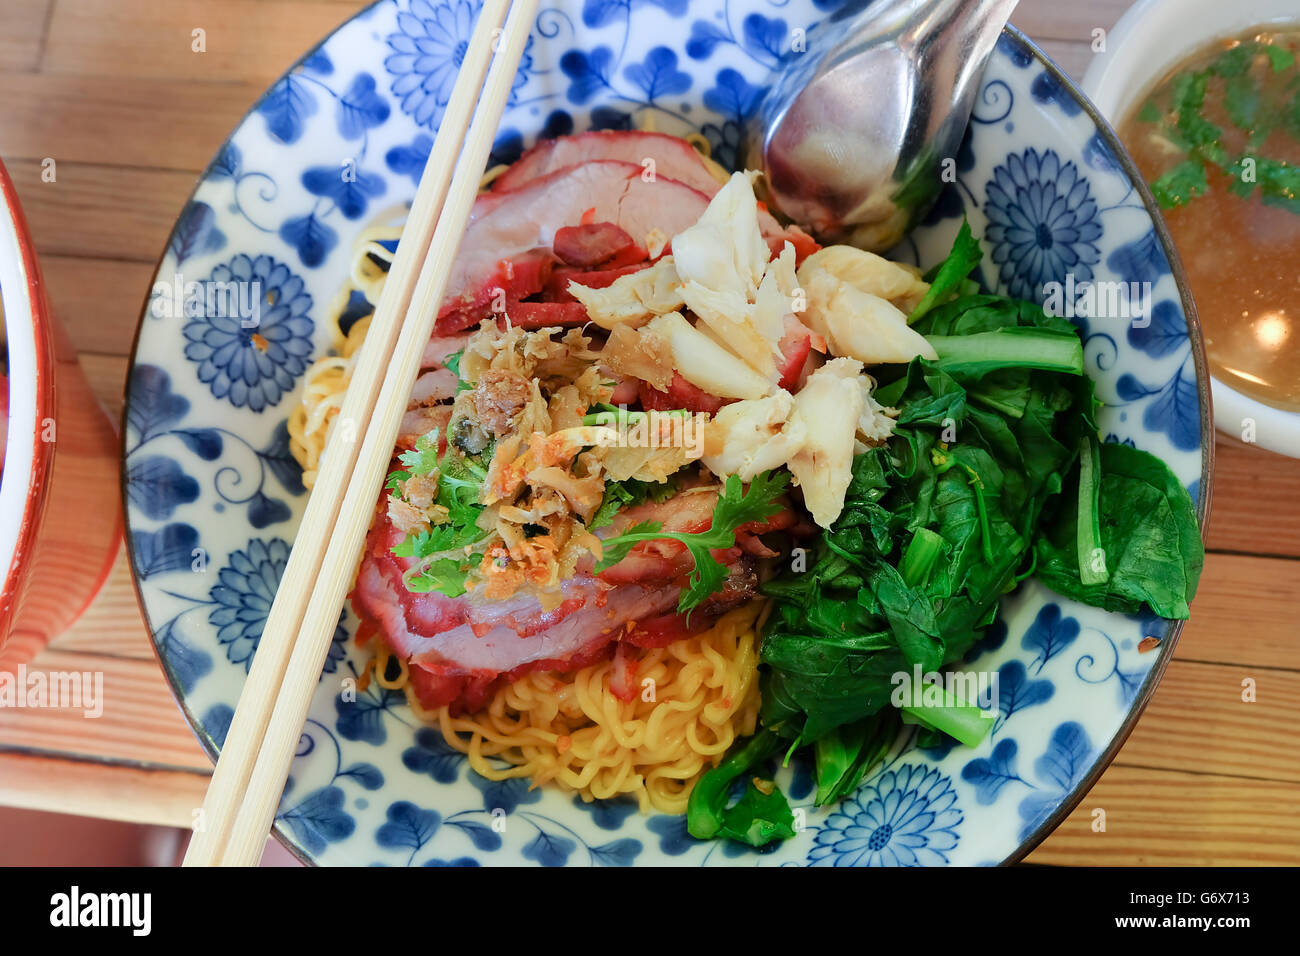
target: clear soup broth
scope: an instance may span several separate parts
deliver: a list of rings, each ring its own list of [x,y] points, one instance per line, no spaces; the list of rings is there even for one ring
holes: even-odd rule
[[[1300,26],[1276,30],[1257,29],[1239,38],[1216,41],[1171,70],[1120,126],[1120,135],[1159,203],[1185,267],[1203,326],[1209,361],[1214,375],[1235,389],[1265,403],[1294,411],[1300,407]]]

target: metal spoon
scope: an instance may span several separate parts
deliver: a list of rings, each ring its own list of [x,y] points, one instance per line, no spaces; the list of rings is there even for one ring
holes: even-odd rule
[[[877,252],[895,245],[928,211],[943,186],[944,159],[955,159],[989,55],[1017,0],[874,0],[864,10],[860,3],[829,17],[807,36],[806,51],[787,55],[758,110],[749,141],[749,165],[765,171],[770,204],[825,240],[846,241]]]

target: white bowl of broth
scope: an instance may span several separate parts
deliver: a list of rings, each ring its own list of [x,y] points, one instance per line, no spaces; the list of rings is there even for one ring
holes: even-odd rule
[[[1085,75],[1084,90],[1115,127],[1160,206],[1182,262],[1199,313],[1212,375],[1216,426],[1225,433],[1293,457],[1300,457],[1300,4],[1295,0],[1140,0],[1120,19]]]

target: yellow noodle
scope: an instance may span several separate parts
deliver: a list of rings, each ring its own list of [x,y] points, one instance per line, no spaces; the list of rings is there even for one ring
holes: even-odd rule
[[[691,787],[699,776],[717,763],[736,738],[750,734],[756,726],[759,703],[755,622],[761,606],[756,602],[725,615],[711,630],[644,653],[637,671],[638,680],[653,680],[653,695],[643,690],[631,703],[620,700],[609,690],[614,664],[609,659],[565,675],[546,672],[532,673],[498,691],[482,712],[453,717],[447,708],[424,711],[408,683],[407,697],[419,717],[437,724],[450,744],[468,756],[472,769],[490,779],[527,776],[536,784],[550,782],[587,800],[634,796],[643,810],[684,813]]]

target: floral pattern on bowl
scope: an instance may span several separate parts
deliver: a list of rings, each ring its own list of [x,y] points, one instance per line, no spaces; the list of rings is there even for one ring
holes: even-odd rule
[[[344,25],[268,91],[218,152],[179,219],[156,275],[155,301],[192,280],[260,280],[260,323],[145,308],[124,416],[123,470],[133,568],[159,656],[189,719],[210,751],[220,748],[305,503],[301,474],[288,451],[286,420],[305,366],[330,344],[324,311],[342,284],[353,240],[372,221],[411,200],[478,6],[474,0],[382,0]],[[968,657],[971,667],[999,675],[999,711],[984,745],[897,752],[838,807],[814,808],[811,768],[798,759],[779,773],[802,830],[793,841],[763,851],[691,839],[681,817],[643,816],[627,802],[585,802],[523,781],[489,782],[408,710],[400,693],[356,682],[366,660],[349,639],[356,618],[345,609],[275,823],[280,836],[303,858],[317,863],[398,866],[501,864],[883,865],[992,864],[1017,858],[1051,829],[1101,770],[1153,688],[1179,629],[1157,618],[1114,615],[1065,601],[1031,581],[1004,603],[999,619]],[[1204,363],[1162,233],[1112,138],[1053,67],[1017,33],[1008,30],[996,47],[951,187],[898,254],[927,265],[942,257],[965,214],[987,245],[981,280],[989,287],[1032,297],[1065,278],[1151,282],[1154,304],[1146,323],[1081,317],[1087,364],[1099,387],[1102,435],[1161,455],[1205,509],[1209,451]],[[720,162],[735,165],[745,124],[792,37],[841,7],[839,0],[568,0],[540,10],[494,150],[493,162],[510,162],[534,139],[589,128],[632,128],[647,114],[661,131],[704,133]],[[1143,637],[1164,642],[1145,654]]]

